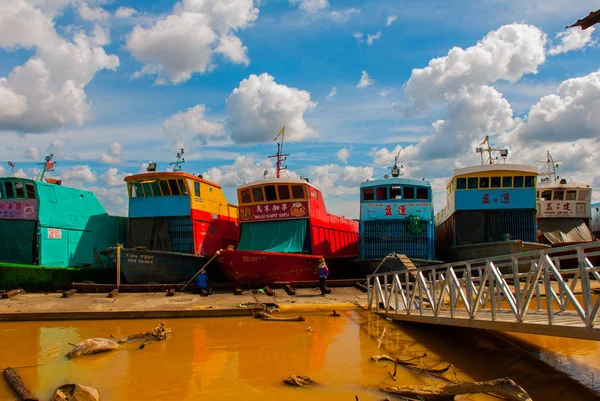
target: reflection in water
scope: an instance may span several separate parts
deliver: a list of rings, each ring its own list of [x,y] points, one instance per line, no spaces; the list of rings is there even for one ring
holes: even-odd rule
[[[361,401],[382,399],[384,395],[372,389],[380,385],[424,384],[429,385],[439,380],[398,366],[396,383],[387,372],[393,372],[393,364],[369,361],[372,355],[382,353],[402,358],[410,358],[426,352],[428,356],[422,361],[426,367],[437,368],[453,363],[461,381],[486,379],[510,376],[529,390],[534,399],[558,399],[552,395],[560,394],[563,399],[592,399],[589,392],[570,382],[529,355],[513,351],[508,344],[483,332],[460,330],[447,330],[437,327],[395,324],[367,312],[346,311],[339,317],[330,317],[327,313],[306,315],[306,322],[271,322],[248,318],[215,318],[170,320],[165,322],[174,334],[165,341],[149,343],[143,350],[136,350],[139,343],[128,344],[116,352],[68,360],[64,356],[71,348],[69,342],[76,343],[86,338],[116,336],[144,332],[160,323],[155,320],[74,322],[0,323],[0,367],[13,366],[40,399],[50,399],[53,390],[61,384],[72,382],[97,387],[103,400],[195,400],[202,397],[214,399],[306,400],[352,400],[358,395]],[[314,388],[300,389],[283,385],[280,378],[292,374],[307,375],[320,384]],[[0,382],[0,400],[15,400],[5,382]],[[588,355],[572,354],[587,360],[591,366],[598,355],[598,348],[591,348]],[[493,400],[490,396],[480,395],[467,398],[471,400]],[[549,378],[552,382],[552,392],[545,391]]]

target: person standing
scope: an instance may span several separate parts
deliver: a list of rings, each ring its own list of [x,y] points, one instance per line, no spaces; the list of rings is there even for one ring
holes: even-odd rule
[[[318,266],[319,288],[321,290],[321,295],[330,294],[331,290],[326,286],[326,280],[328,276],[329,271],[325,261],[324,258],[320,258]]]

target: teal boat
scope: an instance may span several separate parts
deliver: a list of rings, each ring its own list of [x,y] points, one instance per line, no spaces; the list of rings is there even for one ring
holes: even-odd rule
[[[115,263],[97,251],[124,241],[126,234],[126,218],[109,215],[92,192],[62,185],[60,180],[44,178],[45,173],[54,169],[53,155],[49,155],[45,159],[37,179],[26,179],[11,176],[0,178],[0,289],[11,289],[20,288],[32,290],[46,290],[66,288],[73,281],[111,282],[115,280]]]

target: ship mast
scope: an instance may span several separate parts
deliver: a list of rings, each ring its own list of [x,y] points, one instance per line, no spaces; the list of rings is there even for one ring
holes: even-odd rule
[[[558,168],[560,160],[555,161],[551,155],[549,151],[547,151],[547,159],[544,161],[537,161],[540,163],[545,163],[545,169],[548,170],[544,172],[540,172],[539,176],[545,176],[549,178],[542,179],[542,181],[557,181],[560,177],[556,176],[556,168]]]
[[[185,163],[185,158],[184,160],[183,155],[185,152],[183,148],[181,148],[181,151],[177,153],[175,162],[169,163],[169,165],[173,165],[174,166],[172,170],[174,172],[181,171],[182,167],[181,168],[181,164]]]
[[[44,162],[40,163],[36,163],[37,165],[41,165],[42,167],[36,179],[38,181],[42,181],[44,176],[47,171],[54,171],[54,166],[56,162],[52,161],[53,157],[53,154],[49,154],[51,155],[46,156]]]
[[[504,148],[492,148],[489,143],[489,136],[486,136],[484,140],[480,144],[480,146],[486,144],[488,147],[480,147],[476,148],[476,152],[481,154],[481,161],[482,165],[489,164],[494,164],[494,160],[492,152],[499,152],[501,157],[505,163],[508,153],[508,149]],[[484,153],[488,153],[488,159],[484,161]]]
[[[276,158],[276,166],[275,177],[280,178],[281,171],[287,170],[287,166],[282,166],[282,162],[287,160],[287,156],[290,154],[283,154],[282,151],[284,139],[284,130],[283,128],[275,139],[277,139],[281,134],[281,142],[277,142],[278,148],[277,154],[275,155],[267,156],[270,158]]]

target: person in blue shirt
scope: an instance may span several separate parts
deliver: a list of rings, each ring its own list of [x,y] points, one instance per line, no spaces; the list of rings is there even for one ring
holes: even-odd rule
[[[331,290],[326,286],[326,280],[328,276],[329,270],[324,259],[325,258],[321,258],[320,257],[318,266],[319,288],[321,291],[321,295],[330,294]]]
[[[211,294],[212,293],[212,289],[208,286],[208,278],[205,271],[203,271],[197,276],[196,281],[196,286],[197,290],[200,294],[201,295],[206,296]]]

